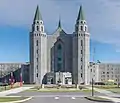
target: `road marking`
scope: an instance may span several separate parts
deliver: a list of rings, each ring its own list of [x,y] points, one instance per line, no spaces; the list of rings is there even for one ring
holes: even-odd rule
[[[73,99],[77,99],[74,97],[70,98]]]
[[[59,99],[59,97],[55,97],[55,99]]]

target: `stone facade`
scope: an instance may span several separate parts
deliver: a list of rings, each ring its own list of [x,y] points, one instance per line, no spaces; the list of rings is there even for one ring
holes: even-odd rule
[[[88,68],[89,64],[89,45],[90,35],[88,31],[88,28],[87,23],[84,17],[82,9],[82,7],[81,5],[79,12],[78,17],[76,21],[74,33],[68,34],[65,32],[61,26],[61,21],[59,20],[58,28],[56,30],[53,34],[46,34],[45,30],[44,29],[44,24],[42,18],[42,17],[39,11],[39,7],[37,7],[34,20],[32,25],[32,29],[30,33],[30,83],[42,84],[46,81],[44,81],[45,74],[51,72],[55,73],[58,72],[68,72],[72,74],[72,79],[73,83],[79,84],[82,83],[89,84]]]

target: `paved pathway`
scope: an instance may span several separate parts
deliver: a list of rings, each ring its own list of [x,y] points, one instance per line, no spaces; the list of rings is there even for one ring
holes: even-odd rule
[[[0,92],[0,97],[3,96],[9,95],[12,94],[21,92],[29,89],[33,87],[18,87],[20,88],[16,88],[4,91]]]
[[[120,97],[120,95],[107,90],[103,89],[94,88],[94,90],[98,92],[106,95],[107,96],[98,96],[100,97],[108,99],[116,103],[120,103],[120,99],[117,97]],[[92,89],[92,87],[91,87],[87,87],[85,88]]]

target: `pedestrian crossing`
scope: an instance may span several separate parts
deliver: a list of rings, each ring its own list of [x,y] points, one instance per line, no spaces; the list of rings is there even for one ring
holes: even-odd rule
[[[58,95],[60,96],[56,95],[38,95],[34,96],[31,97],[35,98],[51,98],[55,100],[66,99],[64,98],[74,100],[79,98],[83,98],[87,96],[83,95],[75,95],[77,96],[73,95]]]
[[[75,97],[70,97],[69,99],[75,100],[77,98]],[[54,99],[59,100],[61,98],[59,97],[54,97]],[[66,98],[65,96],[64,98]],[[62,96],[62,98],[63,98],[63,97]],[[68,98],[68,97],[67,96],[67,98]]]

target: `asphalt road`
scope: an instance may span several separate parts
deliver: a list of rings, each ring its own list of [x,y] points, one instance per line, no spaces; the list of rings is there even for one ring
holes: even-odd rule
[[[58,97],[60,98],[56,97],[34,97],[34,98],[28,101],[24,102],[25,103],[99,103],[99,102],[90,101],[86,99],[83,97],[78,97],[74,98],[72,97],[73,98],[69,97]],[[102,102],[100,103],[105,103],[106,102]]]
[[[89,92],[45,92],[29,91],[25,91],[20,93],[14,94],[10,94],[13,96],[30,96],[34,97],[30,100],[23,103],[57,103],[55,102],[60,103],[100,103],[98,102],[96,102],[90,101],[84,98],[84,97],[89,96],[91,96],[91,93]],[[97,92],[95,93],[96,97],[98,95],[102,95],[102,96],[104,95]],[[103,103],[105,102],[100,102],[102,103]]]

